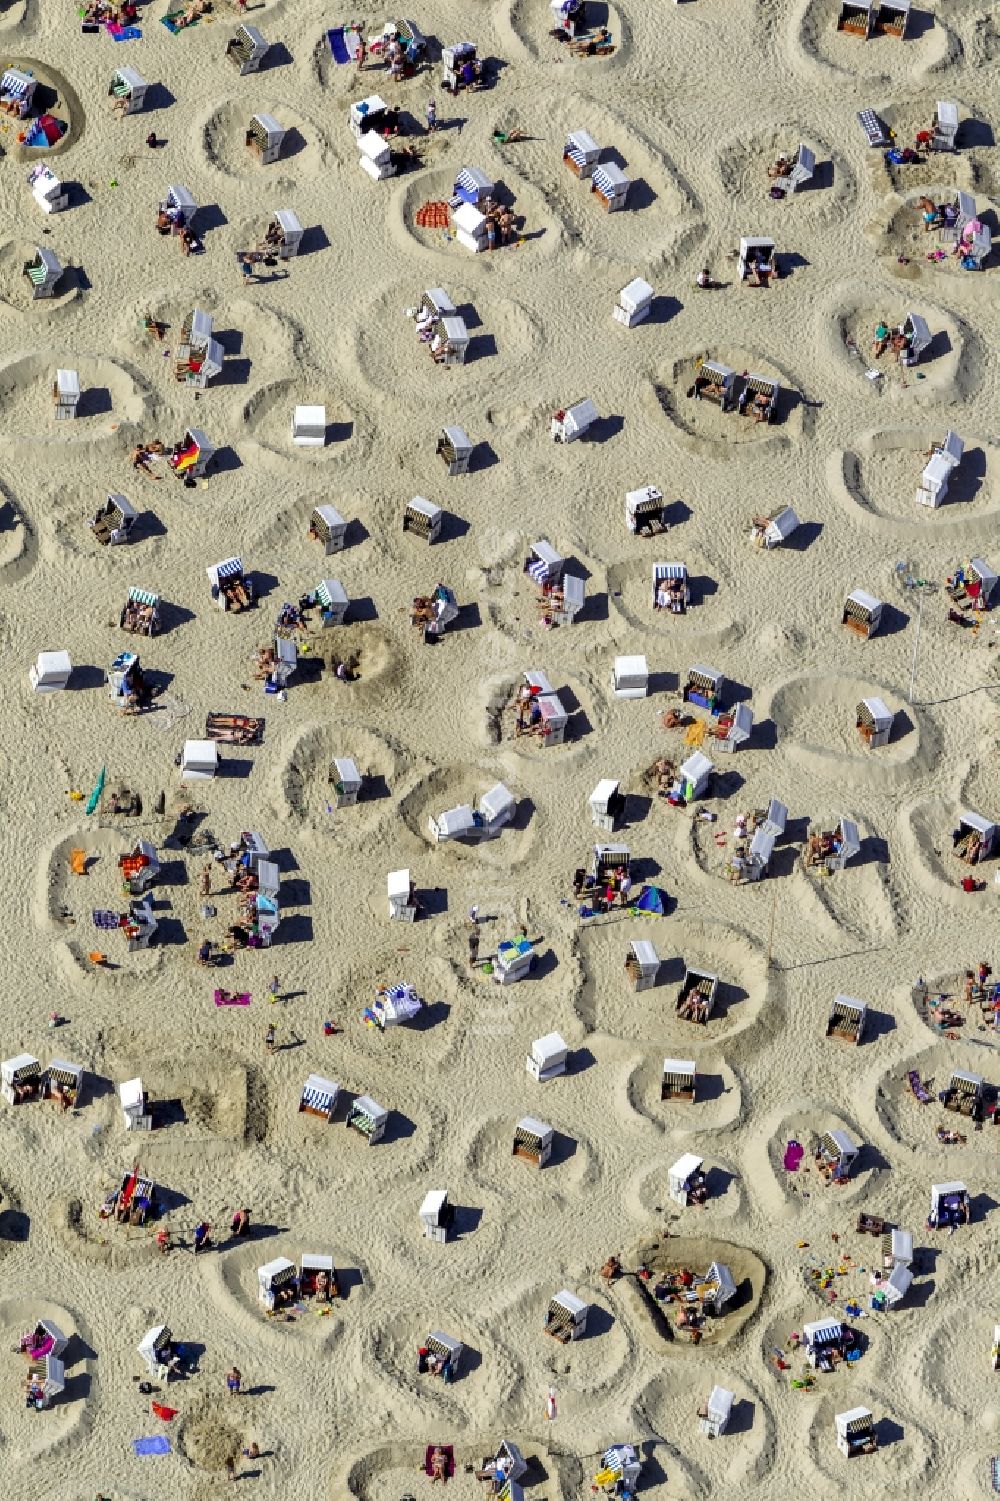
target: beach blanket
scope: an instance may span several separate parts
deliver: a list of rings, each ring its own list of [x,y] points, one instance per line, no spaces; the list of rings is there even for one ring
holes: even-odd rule
[[[991,1477],[992,1487],[995,1492],[1000,1492],[1000,1458],[993,1457],[990,1461]]]
[[[337,27],[327,31],[326,35],[332,59],[338,65],[346,64],[357,60],[360,54],[361,36],[357,28],[347,27]]]
[[[250,1006],[252,997],[250,993],[235,993],[231,994],[218,989],[214,993],[214,999],[217,1007],[226,1006]]]
[[[437,200],[424,203],[417,211],[415,215],[415,222],[420,227],[436,229],[446,229],[449,225],[450,207],[446,201]]]
[[[445,1456],[445,1474],[447,1478],[452,1478],[455,1473],[454,1450],[452,1445],[432,1445],[426,1446],[424,1467],[426,1475],[430,1476],[433,1472],[432,1456],[436,1448],[440,1448]]]
[[[116,42],[121,42],[142,39],[142,30],[136,26],[123,26],[116,24],[108,24],[106,28],[108,32]]]
[[[168,1407],[155,1401],[151,1402],[151,1409],[154,1415],[164,1421],[171,1421],[177,1414],[177,1410]]]
[[[179,34],[182,30],[186,30],[193,26],[197,25],[201,18],[197,16],[192,19],[185,27],[180,27],[177,23],[177,18],[183,15],[184,11],[178,10],[161,17],[161,23],[174,35]]]
[[[171,1445],[169,1439],[163,1435],[137,1438],[133,1440],[133,1448],[136,1455],[142,1457],[152,1455],[163,1455],[171,1452]]]

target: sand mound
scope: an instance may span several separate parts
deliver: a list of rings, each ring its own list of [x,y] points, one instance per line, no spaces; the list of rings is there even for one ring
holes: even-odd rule
[[[149,398],[123,366],[112,360],[87,356],[36,353],[19,358],[0,369],[0,396],[12,438],[37,445],[107,442],[108,433],[115,432],[118,445],[127,440],[128,434],[147,414]],[[79,375],[81,395],[75,419],[55,420],[52,393],[58,367],[63,361]]]
[[[196,1469],[216,1473],[224,1471],[229,1460],[239,1458],[243,1443],[242,1427],[237,1426],[232,1404],[228,1402],[203,1400],[193,1411],[185,1415],[177,1435],[178,1443],[183,1454]]]
[[[286,102],[287,93],[280,100],[261,97],[255,90],[251,104],[243,99],[230,99],[215,109],[203,127],[203,149],[209,164],[229,177],[252,179],[255,183],[266,184],[269,191],[294,188],[298,178],[313,179],[326,167],[328,150],[323,134],[315,124]],[[277,161],[264,165],[257,154],[245,144],[252,116],[256,114],[271,114],[286,131]]]

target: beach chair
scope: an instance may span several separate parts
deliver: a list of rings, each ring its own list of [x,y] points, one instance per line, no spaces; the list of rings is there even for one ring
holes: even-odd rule
[[[34,259],[23,266],[23,273],[31,287],[32,300],[48,299],[54,296],[57,285],[63,274],[63,268],[54,252],[44,247],[36,247]]]
[[[874,109],[866,108],[859,111],[857,117],[865,134],[869,148],[883,148],[889,146],[892,140],[892,133],[878,115]]]
[[[800,144],[794,165],[786,176],[773,181],[772,186],[789,195],[812,180],[815,170],[815,153],[804,144]]]
[[[245,145],[252,155],[263,165],[272,164],[279,159],[286,130],[271,114],[261,113],[252,116],[245,138]]]
[[[258,72],[268,51],[269,45],[259,30],[251,25],[241,24],[236,33],[227,44],[225,54],[241,76]]]

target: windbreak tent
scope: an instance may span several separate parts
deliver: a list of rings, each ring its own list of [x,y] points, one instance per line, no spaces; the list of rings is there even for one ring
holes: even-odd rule
[[[661,888],[651,885],[646,885],[642,889],[636,901],[631,904],[633,911],[652,916],[664,916],[666,909],[666,894]]]

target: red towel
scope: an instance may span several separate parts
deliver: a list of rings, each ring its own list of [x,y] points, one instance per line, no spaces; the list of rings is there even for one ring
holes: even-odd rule
[[[169,1422],[177,1415],[177,1410],[168,1407],[155,1401],[151,1402],[151,1410],[157,1417],[164,1421]]]

